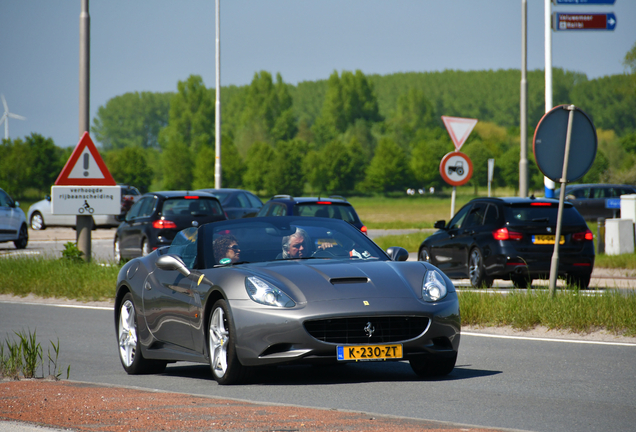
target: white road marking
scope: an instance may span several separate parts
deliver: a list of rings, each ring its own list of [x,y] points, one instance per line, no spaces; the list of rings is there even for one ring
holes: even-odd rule
[[[113,311],[114,307],[93,306],[87,305],[62,304],[45,303],[33,302],[11,301],[4,301],[0,300],[0,303],[11,304],[31,305],[36,306],[47,306],[64,308],[87,309],[98,310]]]
[[[612,342],[601,341],[583,340],[562,339],[521,336],[501,335],[485,334],[479,333],[467,332],[461,331],[462,336],[466,335],[469,336],[493,338],[522,340],[539,341],[554,342],[567,343],[582,344],[603,345],[622,346],[629,346],[636,347],[636,343]]]

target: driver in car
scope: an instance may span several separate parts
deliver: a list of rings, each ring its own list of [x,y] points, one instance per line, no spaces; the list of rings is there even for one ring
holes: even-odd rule
[[[311,240],[306,231],[301,228],[296,228],[296,231],[292,234],[288,236],[284,236],[282,240],[282,252],[276,259],[293,259],[304,258],[312,255],[311,250]],[[333,243],[323,243],[318,246],[318,249],[322,250],[333,247]]]

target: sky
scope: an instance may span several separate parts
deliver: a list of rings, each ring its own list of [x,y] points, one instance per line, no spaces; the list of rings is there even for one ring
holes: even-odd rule
[[[273,74],[280,72],[284,81],[292,84],[329,78],[330,73],[344,70],[383,75],[401,72],[427,72],[448,70],[521,69],[521,0],[221,0],[221,86],[249,84],[255,73],[264,70]],[[89,2],[90,25],[90,107],[91,125],[99,107],[115,96],[134,91],[175,92],[179,81],[185,80],[192,74],[201,75],[207,87],[215,87],[215,0],[93,0]],[[52,139],[60,147],[76,146],[79,141],[79,18],[82,0],[0,0],[0,91],[6,98],[10,112],[26,117],[25,121],[10,119],[9,138],[16,139],[36,133]],[[616,0],[615,5],[550,5],[554,13],[615,13],[617,22],[615,31],[552,31],[553,66],[586,74],[589,79],[624,73],[623,58],[636,42],[636,0]],[[544,0],[528,0],[528,70],[544,69]],[[4,127],[0,127],[0,138],[4,138]]]

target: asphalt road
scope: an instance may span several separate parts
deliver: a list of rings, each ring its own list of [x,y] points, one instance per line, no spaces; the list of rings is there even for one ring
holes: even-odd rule
[[[332,367],[290,366],[276,368],[249,385],[225,387],[214,382],[207,366],[177,363],[169,366],[163,375],[127,376],[119,363],[112,310],[62,307],[26,304],[0,303],[0,338],[12,337],[14,331],[36,331],[38,341],[46,348],[51,340],[60,342],[59,366],[64,370],[71,364],[71,380],[120,385],[262,402],[350,410],[476,425],[537,431],[633,431],[636,419],[636,345],[626,345],[498,338],[463,333],[457,366],[451,375],[445,379],[425,381],[418,380],[407,363],[367,363],[343,365]]]

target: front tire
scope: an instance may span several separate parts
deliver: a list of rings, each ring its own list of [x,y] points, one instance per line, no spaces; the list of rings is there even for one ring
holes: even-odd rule
[[[566,282],[568,286],[573,287],[577,287],[580,289],[587,289],[589,286],[591,278],[591,274],[568,274],[566,278]]]
[[[483,262],[483,256],[481,252],[478,248],[475,248],[470,252],[468,265],[469,275],[470,281],[472,286],[477,288],[480,287],[491,288],[493,281],[493,279],[486,276],[486,274]]]
[[[121,248],[120,239],[117,237],[115,237],[113,250],[114,258],[116,264],[121,264],[122,260],[121,253]]]
[[[127,373],[132,375],[137,374],[160,373],[164,371],[166,366],[166,362],[149,360],[145,359],[142,354],[138,335],[137,316],[132,296],[129,292],[123,297],[120,309],[117,328],[117,332],[119,349],[119,355],[122,365]]]
[[[24,249],[27,247],[28,241],[28,231],[27,227],[24,223],[20,228],[19,235],[18,239],[14,241],[14,244],[17,249]]]
[[[428,248],[423,247],[419,252],[418,259],[420,261],[430,262],[430,255],[427,249]]]
[[[523,275],[511,275],[510,278],[511,281],[516,288],[526,288],[531,287],[532,281],[532,279],[527,276]]]
[[[241,364],[237,357],[235,343],[235,331],[229,307],[225,300],[221,299],[214,304],[208,322],[208,344],[210,365],[214,379],[221,385],[228,385],[240,383],[247,378],[248,369]]]
[[[144,238],[142,241],[141,248],[141,256],[144,257],[148,255],[151,251],[149,245],[148,239]]]
[[[36,211],[31,216],[30,221],[30,225],[33,230],[42,230],[46,229],[46,225],[45,225],[43,217],[41,213]]]
[[[455,366],[457,358],[457,353],[456,352],[450,358],[437,358],[410,360],[408,360],[413,370],[419,377],[424,378],[440,377],[445,376],[451,373]]]

